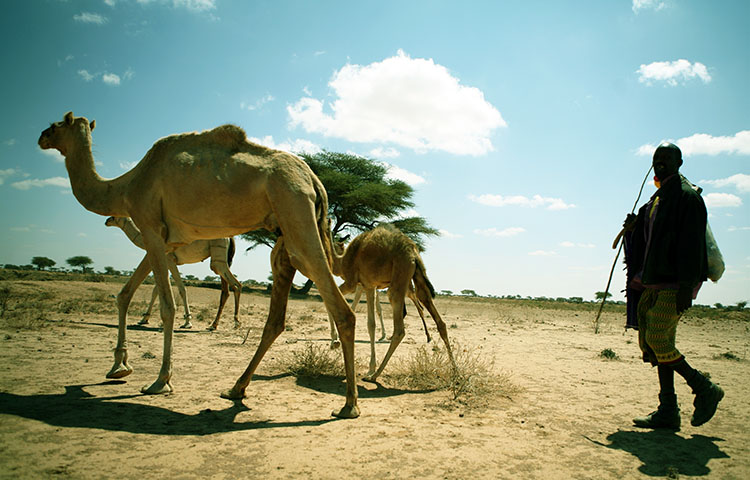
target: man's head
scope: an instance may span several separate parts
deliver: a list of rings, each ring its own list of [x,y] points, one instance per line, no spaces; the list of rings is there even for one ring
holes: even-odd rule
[[[658,146],[653,155],[653,167],[656,177],[661,181],[678,172],[680,167],[683,163],[680,149],[672,143],[664,142]]]

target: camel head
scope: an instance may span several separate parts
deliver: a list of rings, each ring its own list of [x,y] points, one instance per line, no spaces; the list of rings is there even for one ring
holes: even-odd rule
[[[65,156],[69,149],[81,141],[81,134],[90,142],[91,131],[95,128],[95,120],[90,122],[84,117],[74,117],[72,112],[67,112],[61,122],[52,123],[49,128],[42,132],[38,141],[38,145],[43,149],[57,149],[61,154]]]

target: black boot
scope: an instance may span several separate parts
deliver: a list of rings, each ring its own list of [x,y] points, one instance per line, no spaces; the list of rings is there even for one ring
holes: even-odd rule
[[[695,408],[691,421],[691,425],[696,426],[702,425],[709,421],[715,414],[718,404],[724,396],[724,391],[702,374],[696,371],[695,375],[688,381],[688,385],[692,388],[695,398],[693,403]]]
[[[633,419],[634,425],[643,428],[679,430],[681,422],[677,400],[675,393],[659,393],[659,405],[657,410],[643,417],[638,417]]]

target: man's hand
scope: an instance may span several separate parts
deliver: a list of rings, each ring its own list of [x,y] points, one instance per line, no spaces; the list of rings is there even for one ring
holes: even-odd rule
[[[628,214],[626,217],[625,221],[623,223],[623,229],[626,231],[630,231],[634,229],[636,223],[637,217],[636,215],[632,214]]]
[[[677,292],[676,299],[676,310],[678,315],[681,314],[692,306],[692,299],[693,289],[689,287],[684,286],[680,286]]]

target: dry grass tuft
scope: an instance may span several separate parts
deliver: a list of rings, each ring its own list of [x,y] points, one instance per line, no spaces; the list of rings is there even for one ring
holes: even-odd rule
[[[345,375],[342,355],[339,350],[332,350],[326,346],[318,344],[308,343],[303,349],[292,352],[290,356],[282,360],[284,370],[298,377],[339,377]]]
[[[452,348],[456,365],[452,366],[445,349],[437,345],[429,349],[425,346],[421,346],[411,356],[396,362],[387,376],[400,385],[410,388],[422,390],[446,390],[450,392],[452,401],[471,407],[483,407],[488,405],[491,400],[500,397],[511,398],[521,390],[513,384],[508,373],[496,373],[494,359],[485,358],[480,350],[453,343]]]

